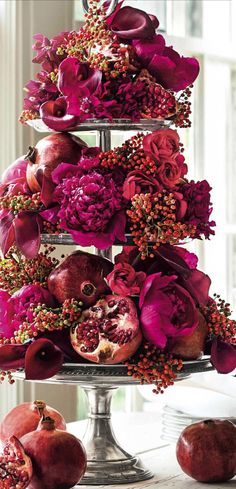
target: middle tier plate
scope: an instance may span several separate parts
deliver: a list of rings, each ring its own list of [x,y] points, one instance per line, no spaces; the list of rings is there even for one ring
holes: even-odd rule
[[[109,130],[107,131],[118,130],[128,131],[135,130],[154,131],[161,128],[168,127],[174,122],[170,120],[146,119],[141,119],[137,122],[127,119],[114,119],[110,121],[106,119],[89,119],[77,126],[66,130],[69,132],[96,131],[102,131]],[[46,133],[47,132],[56,132],[45,125],[41,119],[34,119],[27,121],[27,124],[32,127],[38,132]]]

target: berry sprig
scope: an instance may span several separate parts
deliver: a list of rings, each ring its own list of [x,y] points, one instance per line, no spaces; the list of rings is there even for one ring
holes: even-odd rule
[[[36,284],[45,285],[47,281],[47,278],[53,269],[59,264],[59,260],[50,256],[56,248],[54,247],[45,245],[44,251],[40,252],[35,258],[28,260],[23,257],[17,249],[11,248],[7,254],[5,259],[0,262],[0,288],[5,290],[10,293],[12,293],[17,289],[19,289],[25,285]]]
[[[230,304],[221,298],[219,294],[214,294],[214,299],[210,299],[206,307],[202,308],[202,312],[208,324],[209,332],[210,337],[215,336],[221,337],[221,339],[228,343],[236,345],[236,320],[230,319],[231,313],[230,308]]]
[[[152,160],[150,156],[145,155],[142,149],[142,143],[144,135],[143,133],[139,133],[124,142],[121,146],[111,150],[104,152],[100,153],[99,157],[101,166],[107,169],[111,169],[112,170],[118,167],[122,168],[128,172],[134,170],[140,170],[145,171],[146,174],[154,174],[157,170],[156,163]]]
[[[23,194],[18,193],[17,195],[6,195],[0,198],[0,209],[7,209],[11,211],[15,215],[16,215],[20,212],[25,211],[36,211],[40,210],[43,206],[42,202],[41,201],[40,192],[31,195]]]
[[[176,127],[185,128],[191,127],[190,114],[191,116],[191,102],[189,99],[191,96],[191,89],[193,86],[191,85],[181,92],[180,96],[177,102],[177,111],[174,119],[175,125]]]
[[[20,115],[18,119],[19,122],[23,124],[26,124],[28,120],[32,120],[40,118],[39,117],[39,112],[34,110],[23,110]]]
[[[177,376],[177,372],[181,370],[183,366],[182,360],[173,358],[171,354],[164,352],[153,345],[146,342],[143,345],[141,352],[125,363],[128,369],[128,375],[133,377],[134,379],[139,380],[141,384],[151,384],[155,385],[153,392],[157,394],[160,393],[164,393],[164,391],[168,386],[173,385]]]
[[[11,384],[11,385],[15,383],[15,380],[14,380],[12,375],[14,371],[15,370],[11,370],[3,371],[5,370],[0,370],[0,384],[1,384],[7,379],[9,384]]]
[[[83,303],[74,299],[66,299],[62,306],[57,308],[50,308],[43,304],[39,304],[31,308],[33,318],[33,322],[24,321],[19,328],[14,334],[14,339],[17,344],[22,344],[35,337],[40,333],[47,331],[54,331],[69,328],[78,322],[81,315]]]
[[[176,201],[173,194],[164,190],[154,196],[150,194],[136,194],[132,199],[132,207],[126,211],[130,221],[129,228],[133,237],[134,242],[138,248],[141,254],[141,259],[145,259],[149,253],[149,245],[151,242],[153,250],[157,249],[161,244],[177,244],[181,241],[187,238],[193,238],[195,234],[196,228],[194,225],[185,224],[177,221],[176,210]],[[152,252],[149,257],[153,257]]]

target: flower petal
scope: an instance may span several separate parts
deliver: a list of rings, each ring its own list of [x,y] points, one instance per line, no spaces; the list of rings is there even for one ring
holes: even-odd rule
[[[21,345],[12,345],[8,344],[10,345],[1,345],[0,348],[0,368],[4,370],[13,369],[24,367],[25,361],[25,356],[28,346],[27,344]]]
[[[0,247],[2,251],[3,255],[5,255],[8,251],[10,247],[14,244],[15,240],[15,231],[13,223],[14,223],[14,215],[10,212],[8,212],[8,214],[4,216],[4,217],[0,219]]]
[[[49,378],[56,374],[60,369],[63,363],[63,354],[59,348],[51,341],[46,339],[40,338],[31,343],[28,348],[25,357],[25,378],[28,380],[40,380]]]
[[[35,257],[39,251],[41,240],[40,234],[41,228],[41,219],[40,215],[32,212],[22,212],[17,216],[15,217],[14,221],[15,239],[16,245],[27,259],[31,259]]]
[[[218,337],[213,340],[211,350],[211,361],[212,365],[216,368],[217,372],[225,374],[232,372],[236,367],[236,346],[225,342],[220,339],[220,337]]]
[[[112,21],[110,27],[113,32],[119,37],[123,39],[138,39],[151,38],[155,35],[155,30],[154,25],[152,20],[147,13],[139,9],[127,6],[120,9],[116,14]]]

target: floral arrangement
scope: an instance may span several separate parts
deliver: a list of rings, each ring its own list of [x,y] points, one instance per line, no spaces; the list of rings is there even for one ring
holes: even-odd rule
[[[3,257],[0,263],[0,381],[7,377],[13,382],[12,371],[24,367],[26,379],[44,379],[55,375],[65,361],[78,363],[125,364],[127,373],[142,383],[154,384],[154,392],[160,392],[173,383],[185,360],[197,360],[207,353],[218,372],[227,373],[236,369],[236,323],[232,318],[229,304],[219,297],[209,295],[210,278],[197,268],[198,258],[183,247],[187,240],[209,238],[214,232],[215,221],[211,220],[212,207],[209,182],[188,180],[183,146],[176,131],[167,126],[172,121],[176,126],[187,127],[190,123],[190,86],[198,75],[199,65],[195,59],[182,57],[171,47],[167,47],[161,34],[154,34],[159,22],[156,18],[138,9],[122,6],[122,0],[112,15],[105,18],[106,9],[93,0],[84,25],[79,32],[62,33],[50,40],[39,34],[35,36],[37,54],[33,61],[43,66],[36,80],[28,82],[22,122],[41,118],[48,128],[57,131],[42,139],[26,155],[19,158],[3,172],[0,185],[0,245]],[[87,147],[86,143],[68,132],[89,118],[128,118],[136,121],[142,118],[160,119],[159,129],[151,133],[139,133],[129,139],[121,146],[108,151]],[[102,250],[116,244],[128,243],[115,258],[115,264],[101,256],[78,250],[59,261],[52,257],[53,248],[47,246],[40,250],[42,234],[69,234],[75,243],[81,246],[93,246]]]
[[[163,243],[178,244],[189,238],[209,238],[214,232],[215,222],[209,219],[213,208],[210,201],[210,186],[206,180],[195,182],[186,178],[187,166],[183,153],[183,149],[176,131],[168,128],[162,128],[150,134],[139,134],[126,141],[122,146],[104,153],[97,148],[86,148],[79,139],[78,144],[68,135],[58,133],[42,139],[33,151],[37,156],[37,162],[26,157],[18,160],[4,172],[0,189],[0,245],[4,254],[15,244],[27,258],[33,258],[39,251],[41,233],[69,233],[76,244],[83,246],[93,245],[102,250],[119,241],[124,243],[129,232],[144,259],[151,252]],[[68,145],[73,145],[69,155],[63,156],[65,140]],[[55,156],[54,149],[61,146],[61,159]],[[49,155],[45,155],[45,147],[50,149]]]
[[[167,46],[163,36],[155,33],[159,23],[156,17],[130,6],[122,7],[123,1],[119,2],[114,13],[106,18],[106,6],[98,6],[99,0],[92,0],[84,25],[78,32],[63,32],[50,40],[41,34],[34,35],[35,43],[33,48],[36,52],[33,62],[41,65],[41,70],[36,76],[36,80],[29,81],[26,86],[27,95],[24,101],[24,109],[19,120],[24,123],[30,120],[40,118],[50,128],[57,131],[69,130],[90,118],[100,119],[105,117],[111,121],[115,118],[124,118],[136,121],[141,118],[170,119],[179,127],[189,127],[191,85],[199,74],[199,64],[197,59],[180,56],[172,47]]]

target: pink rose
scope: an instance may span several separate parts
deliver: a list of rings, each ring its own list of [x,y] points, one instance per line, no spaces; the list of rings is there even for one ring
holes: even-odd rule
[[[123,186],[123,195],[127,200],[131,200],[134,195],[142,193],[144,194],[148,193],[153,194],[162,190],[162,186],[160,184],[154,177],[146,175],[141,171],[134,170],[128,174]]]
[[[143,139],[143,146],[144,152],[150,155],[155,161],[162,162],[174,157],[178,154],[179,150],[179,137],[177,131],[170,129],[161,129],[159,130],[147,135]]]
[[[177,275],[164,276],[160,273],[155,273],[148,276],[144,283],[143,287],[140,294],[139,306],[141,310],[141,324],[144,336],[148,341],[160,348],[165,348],[168,338],[172,338],[189,335],[195,330],[198,324],[198,312],[193,299],[187,290],[176,283]]]
[[[113,293],[126,296],[139,294],[141,287],[147,275],[143,272],[136,272],[132,266],[127,263],[117,263],[114,267],[113,271],[107,276],[107,281],[109,286]]]

